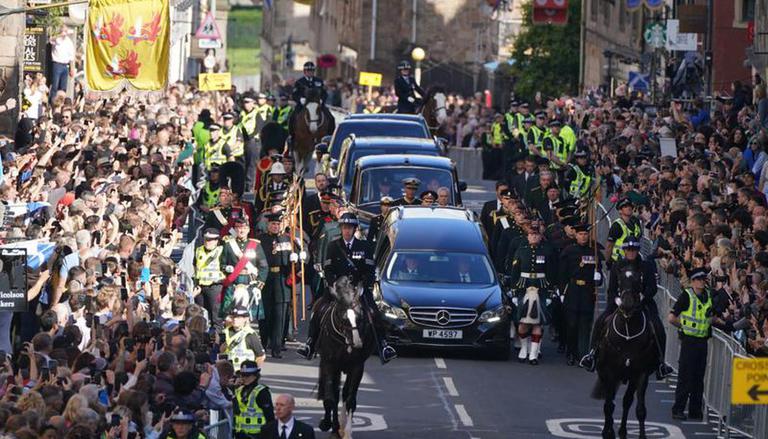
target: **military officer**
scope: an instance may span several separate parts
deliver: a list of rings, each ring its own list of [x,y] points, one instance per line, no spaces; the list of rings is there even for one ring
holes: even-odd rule
[[[415,114],[421,101],[414,93],[418,93],[422,97],[426,96],[424,92],[411,74],[411,65],[409,61],[405,60],[399,63],[397,67],[399,73],[394,82],[396,96],[398,97],[397,106],[397,112],[407,114]]]
[[[219,194],[219,204],[206,214],[205,229],[212,228],[219,230],[220,236],[223,237],[229,234],[237,219],[244,218],[250,220],[248,213],[244,206],[239,205],[235,205],[235,197],[231,190],[228,186],[221,186]]]
[[[630,236],[638,240],[642,237],[642,227],[638,218],[633,215],[634,211],[634,204],[628,197],[624,197],[617,202],[616,207],[619,213],[619,217],[614,221],[609,230],[605,252],[606,259],[610,266],[624,257],[623,244]]]
[[[239,385],[236,389],[233,403],[234,419],[234,439],[255,439],[260,437],[261,430],[266,424],[275,420],[274,408],[272,402],[272,397],[268,387],[259,383],[260,375],[260,367],[255,361],[243,361],[239,368]]]
[[[493,217],[493,212],[498,212],[502,210],[502,194],[509,189],[509,185],[504,180],[500,180],[495,183],[495,191],[496,197],[492,200],[486,201],[481,209],[480,220],[486,233],[490,239],[492,235],[495,221]]]
[[[282,193],[288,189],[288,184],[285,180],[286,176],[285,168],[281,161],[277,161],[271,164],[269,173],[266,178],[266,182],[259,187],[258,207],[263,208],[269,202],[269,194]]]
[[[284,330],[288,316],[289,304],[291,300],[291,290],[286,283],[291,274],[291,264],[290,257],[292,249],[290,237],[281,230],[281,213],[273,213],[266,215],[268,226],[267,233],[258,236],[263,247],[269,266],[269,272],[266,279],[265,288],[262,295],[265,312],[265,321],[266,325],[263,331],[273,358],[282,358],[281,352],[284,342]]]
[[[574,365],[577,359],[586,353],[589,345],[589,338],[592,325],[596,295],[595,284],[601,281],[601,260],[599,260],[594,245],[590,245],[589,225],[584,223],[575,225],[576,242],[565,248],[561,254],[559,264],[559,283],[564,296],[564,301],[567,343],[567,365]]]
[[[388,196],[385,196],[380,198],[380,207],[381,213],[372,219],[369,227],[366,239],[370,242],[376,242],[378,234],[380,230],[384,220],[387,214],[390,209],[393,202],[392,198]]]
[[[491,235],[491,243],[493,250],[491,253],[496,269],[508,274],[510,266],[507,259],[511,257],[519,246],[519,239],[525,237],[527,233],[524,229],[530,224],[529,220],[525,217],[525,212],[521,207],[511,191],[507,190],[503,195],[502,202],[502,210],[498,212],[494,212],[494,229]]]
[[[414,177],[403,179],[404,193],[403,197],[396,199],[392,204],[392,206],[403,206],[420,205],[422,204],[422,200],[416,197],[416,193],[418,190],[421,183],[420,180]]]
[[[222,284],[225,291],[221,306],[221,314],[226,314],[236,302],[250,308],[259,302],[261,294],[267,275],[269,266],[260,241],[256,239],[249,239],[250,227],[247,219],[242,217],[235,220],[235,229],[236,235],[225,240],[221,260],[226,276]],[[235,288],[239,285],[245,286],[244,296],[235,297]],[[257,314],[260,309],[263,307],[258,307]]]
[[[543,243],[541,232],[532,220],[531,228],[529,229],[526,242],[516,250],[512,258],[512,266],[510,272],[510,280],[516,289],[516,300],[518,308],[518,333],[521,343],[521,347],[518,357],[519,361],[523,362],[527,360],[531,365],[537,365],[543,330],[543,325],[547,324],[546,302],[549,298],[550,289],[556,279],[557,271],[556,257],[550,247]]]
[[[220,264],[221,255],[223,251],[223,247],[219,243],[220,234],[218,230],[214,228],[208,228],[203,235],[204,243],[195,250],[195,276],[200,292],[196,297],[196,303],[202,306],[208,311],[211,322],[216,326],[221,326],[221,321],[219,314],[219,301],[221,296],[222,286],[222,282],[225,277]]]
[[[323,224],[334,221],[335,219],[331,211],[331,206],[333,195],[328,192],[322,192],[320,195],[320,209],[309,212],[309,226],[310,224],[309,234],[313,239],[315,241]]]

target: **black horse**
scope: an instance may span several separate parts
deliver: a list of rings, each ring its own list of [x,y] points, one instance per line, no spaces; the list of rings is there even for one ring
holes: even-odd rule
[[[598,378],[591,396],[596,399],[604,399],[604,426],[602,432],[603,438],[615,438],[613,423],[614,399],[621,384],[628,384],[623,399],[623,410],[619,434],[620,438],[627,438],[627,417],[635,395],[637,396],[636,414],[639,425],[639,435],[641,439],[646,437],[645,428],[646,411],[645,396],[650,375],[654,372],[659,361],[659,357],[649,319],[643,312],[639,292],[626,290],[620,294],[621,303],[618,309],[606,319],[603,334],[598,335],[600,340],[597,357]]]
[[[351,428],[351,418],[357,406],[357,393],[363,377],[365,360],[373,353],[375,345],[371,322],[365,320],[361,302],[362,286],[354,284],[349,277],[343,276],[338,278],[329,290],[336,300],[323,312],[317,349],[320,356],[320,363],[318,400],[322,400],[325,414],[319,426],[322,431],[332,430],[331,437],[345,437],[350,433],[341,429],[344,424]],[[338,406],[342,372],[346,375],[341,397],[343,405],[342,422],[339,421]]]

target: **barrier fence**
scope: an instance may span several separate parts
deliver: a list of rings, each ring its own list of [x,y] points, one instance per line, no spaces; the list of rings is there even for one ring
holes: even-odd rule
[[[718,436],[728,438],[735,433],[748,437],[757,439],[768,438],[768,405],[731,405],[731,380],[733,357],[748,358],[746,350],[729,334],[713,327],[713,334],[709,341],[707,365],[704,383],[704,397],[706,405],[717,417]],[[655,298],[661,316],[664,323],[667,336],[666,353],[666,362],[677,371],[680,349],[680,341],[678,330],[667,322],[666,318],[683,289],[678,278],[658,266],[659,277],[658,292]],[[604,243],[607,237],[610,224],[616,216],[612,203],[605,197],[597,206],[598,218],[605,216],[606,220],[597,224],[597,234],[599,242]],[[641,253],[645,258],[653,249],[653,242],[643,236]]]

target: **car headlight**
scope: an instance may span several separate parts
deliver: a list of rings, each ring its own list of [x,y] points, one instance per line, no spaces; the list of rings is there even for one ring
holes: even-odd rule
[[[504,305],[500,305],[493,309],[484,311],[479,317],[478,321],[484,323],[494,323],[500,321],[506,313],[506,309]]]
[[[383,301],[379,303],[379,308],[385,317],[392,320],[404,320],[408,318],[404,310],[398,307],[394,306]]]

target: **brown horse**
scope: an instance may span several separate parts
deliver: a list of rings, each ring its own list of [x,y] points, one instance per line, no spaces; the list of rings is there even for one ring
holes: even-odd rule
[[[438,135],[442,125],[447,120],[446,98],[444,90],[442,87],[437,86],[430,88],[424,101],[424,104],[421,108],[421,113],[426,121],[432,135]]]
[[[308,171],[310,162],[312,158],[315,145],[326,135],[331,135],[335,128],[335,122],[332,115],[322,102],[320,89],[311,89],[307,91],[306,102],[301,110],[296,114],[294,122],[292,125],[293,132],[291,133],[293,154],[297,164],[297,170],[301,176]]]

